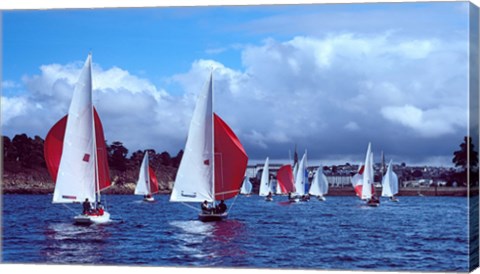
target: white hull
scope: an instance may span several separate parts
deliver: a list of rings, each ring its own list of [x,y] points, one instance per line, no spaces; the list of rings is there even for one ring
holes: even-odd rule
[[[143,201],[148,202],[153,202],[156,200],[152,197],[147,197],[149,198],[144,198]]]
[[[273,201],[273,198],[271,197],[267,197],[266,196],[265,201]]]
[[[318,196],[318,200],[321,201],[326,201],[326,198],[323,196]]]
[[[104,224],[110,222],[110,215],[109,213],[105,211],[103,215],[101,216],[83,215],[85,214],[78,215],[74,217],[74,223],[77,224],[81,225],[100,224]]]

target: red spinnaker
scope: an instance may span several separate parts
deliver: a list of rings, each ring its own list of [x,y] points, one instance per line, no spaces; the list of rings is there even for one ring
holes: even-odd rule
[[[149,169],[150,184],[150,188],[151,194],[155,194],[158,193],[159,189],[158,182],[157,178],[153,169],[149,166],[148,171]]]
[[[214,142],[215,164],[215,200],[225,200],[234,197],[239,193],[245,173],[247,165],[248,157],[243,147],[238,138],[228,125],[218,116],[214,113]]]
[[[44,147],[44,156],[48,170],[48,171],[54,182],[56,182],[60,161],[63,149],[63,143],[66,127],[68,115],[66,115],[55,124],[50,130],[45,138]],[[100,190],[107,188],[111,185],[109,168],[108,165],[108,157],[103,129],[99,116],[95,108],[94,109],[95,135],[97,146],[98,170],[99,184]]]
[[[278,171],[277,174],[277,182],[279,185],[282,193],[286,193],[295,192],[292,167],[290,164],[282,166]]]

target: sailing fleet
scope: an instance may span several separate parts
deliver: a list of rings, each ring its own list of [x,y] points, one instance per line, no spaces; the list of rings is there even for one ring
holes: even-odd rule
[[[109,212],[103,206],[101,192],[109,188],[112,184],[110,180],[106,144],[101,120],[93,104],[92,81],[92,57],[89,53],[74,89],[68,113],[52,127],[45,138],[44,155],[49,173],[55,183],[52,202],[65,204],[84,203],[84,212],[73,217],[74,224],[103,224],[111,221]],[[213,71],[198,97],[190,124],[184,151],[170,197],[170,202],[192,203],[201,204],[209,209],[200,211],[197,218],[202,221],[219,221],[228,217],[228,211],[223,201],[235,198],[238,194],[251,195],[253,187],[246,173],[248,157],[239,139],[229,126],[214,110],[213,98],[214,94]],[[328,192],[328,181],[321,167],[317,168],[310,184],[307,169],[307,150],[300,161],[293,164],[284,164],[277,172],[276,176],[271,176],[269,166],[269,157],[265,159],[259,187],[258,195],[264,197],[266,201],[273,201],[273,195],[288,195],[288,202],[307,202],[311,196],[325,202],[325,196]],[[351,179],[356,195],[370,206],[379,206],[379,200],[376,196],[373,177],[373,154],[369,142],[364,163]],[[143,196],[143,202],[155,202],[153,195],[159,192],[158,181],[154,171],[149,163],[148,151],[146,150],[141,164],[134,194]],[[391,160],[382,182],[382,196],[398,202],[395,196],[398,192],[398,177],[394,174]]]

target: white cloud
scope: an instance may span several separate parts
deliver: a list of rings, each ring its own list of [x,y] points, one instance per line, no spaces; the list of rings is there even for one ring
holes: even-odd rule
[[[8,89],[19,88],[20,86],[21,85],[13,81],[8,80],[6,81],[2,81],[1,85],[2,87],[2,89]]]
[[[382,108],[381,112],[384,117],[390,121],[395,122],[412,129],[421,136],[426,137],[434,137],[441,135],[454,133],[459,128],[466,128],[467,124],[467,114],[464,109],[456,107],[442,107],[424,110],[411,105],[399,106],[391,106]]]
[[[358,124],[355,122],[351,121],[347,123],[344,127],[346,129],[352,131],[358,131],[360,128]]]
[[[415,146],[430,139],[457,137],[466,129],[467,116],[467,64],[466,41],[445,41],[437,39],[405,39],[389,32],[376,35],[365,36],[343,33],[316,37],[300,36],[284,41],[267,39],[258,44],[241,47],[242,69],[233,69],[215,60],[194,60],[189,70],[168,77],[168,81],[178,85],[184,93],[176,95],[155,85],[149,80],[117,67],[106,69],[94,65],[94,101],[102,118],[108,141],[121,140],[130,150],[153,148],[172,152],[183,147],[196,98],[212,70],[214,75],[214,110],[233,128],[252,158],[287,154],[294,144],[309,149],[309,155],[321,154],[325,158],[356,149],[361,153],[369,140],[376,144],[391,143],[406,149],[414,143],[416,153],[423,153]],[[38,107],[31,108],[19,107],[10,113],[6,121],[16,120],[9,130],[14,133],[36,130],[44,136],[47,129],[67,111],[74,84],[79,74],[81,62],[75,64],[42,66],[40,75],[28,76],[23,79],[28,95],[15,99],[9,97],[11,109],[16,100],[32,107],[34,101]],[[41,118],[37,126],[33,124],[32,116]]]
[[[12,118],[23,115],[27,112],[28,107],[29,103],[28,102],[25,98],[19,97],[10,97],[12,98],[2,96],[1,99],[1,108],[2,114],[1,112],[2,125],[4,125],[8,126]]]

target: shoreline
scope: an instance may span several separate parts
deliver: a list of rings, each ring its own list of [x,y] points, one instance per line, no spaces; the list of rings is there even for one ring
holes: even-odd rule
[[[469,190],[467,187],[424,187],[416,188],[410,187],[408,188],[400,188],[399,193],[395,196],[441,196],[464,197],[468,197],[470,192],[470,196],[479,196],[479,191],[478,186]],[[53,194],[54,188],[54,184],[38,183],[36,184],[27,186],[23,184],[13,186],[11,185],[3,185],[1,190],[2,194],[17,194],[40,195]],[[116,185],[102,192],[103,194],[124,195],[134,195],[135,184],[124,184],[122,185]],[[330,187],[327,196],[350,196],[354,197],[355,193],[353,188],[343,187]],[[163,189],[158,192],[158,195],[169,195],[172,191],[167,189]],[[381,188],[377,188],[375,193],[380,194],[381,192]],[[255,192],[253,195],[257,195]]]

